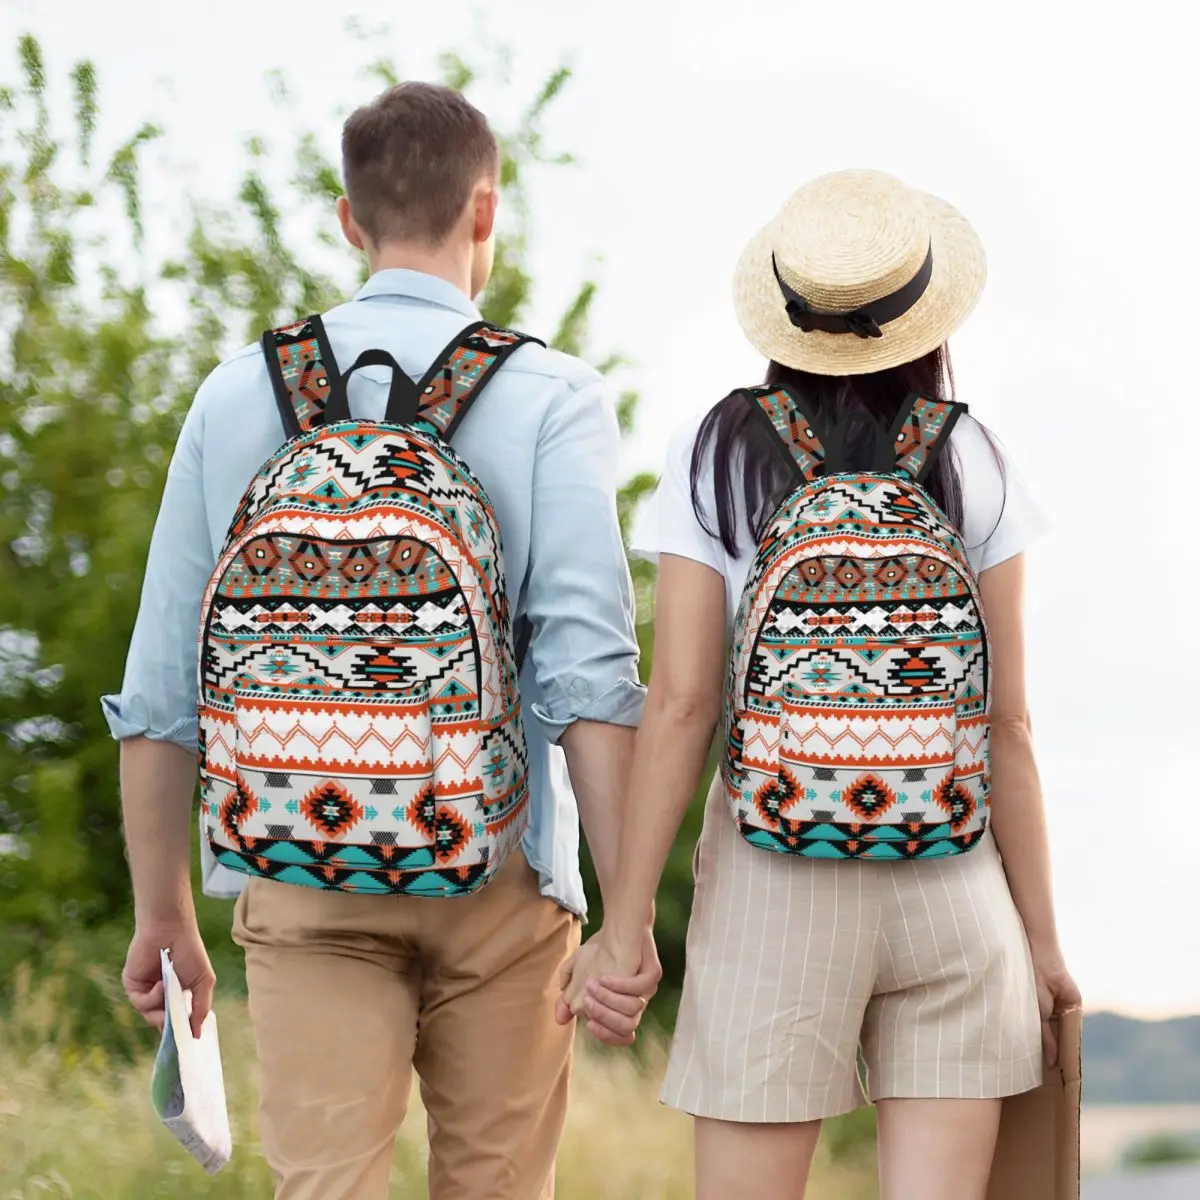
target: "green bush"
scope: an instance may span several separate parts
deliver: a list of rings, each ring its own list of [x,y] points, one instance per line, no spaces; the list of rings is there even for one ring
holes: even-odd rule
[[[1140,1169],[1200,1162],[1200,1130],[1194,1134],[1160,1133],[1139,1140],[1125,1150],[1121,1159],[1123,1166],[1132,1169]]]

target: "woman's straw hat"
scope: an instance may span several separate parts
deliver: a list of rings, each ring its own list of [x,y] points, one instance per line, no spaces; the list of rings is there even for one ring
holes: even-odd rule
[[[764,355],[786,366],[822,375],[856,375],[880,370],[914,360],[942,345],[973,309],[986,279],[985,253],[975,232],[962,215],[944,201],[913,190],[892,175],[855,169],[826,175],[806,184],[789,199],[777,217],[755,237],[738,262],[734,282],[734,301],[738,319],[751,343]]]

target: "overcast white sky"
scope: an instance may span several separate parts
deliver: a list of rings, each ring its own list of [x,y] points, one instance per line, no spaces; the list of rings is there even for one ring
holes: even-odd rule
[[[940,2],[745,0],[737,5],[621,0],[588,6],[541,0],[509,0],[490,9],[490,30],[516,49],[515,86],[481,93],[479,102],[501,117],[564,57],[577,75],[549,122],[551,142],[580,155],[579,169],[540,177],[535,188],[538,319],[545,332],[583,270],[594,270],[603,284],[593,329],[597,347],[625,350],[644,400],[629,465],[656,467],[673,427],[762,371],[734,322],[728,287],[737,253],[795,186],[821,171],[855,165],[886,169],[957,204],[979,228],[991,258],[985,300],[954,345],[961,397],[1002,438],[1054,522],[1055,532],[1031,555],[1030,668],[1034,715],[1049,806],[1064,944],[1089,1004],[1149,1014],[1200,1010],[1200,754],[1193,729],[1200,673],[1191,597],[1199,575],[1191,509],[1200,439],[1197,378],[1196,71],[1190,42],[1167,0],[1120,6],[1020,0],[1002,6]],[[408,75],[430,74],[438,49],[469,44],[475,6],[451,0],[380,5],[292,0],[287,5],[209,0],[199,9],[149,0],[0,0],[0,78],[13,78],[12,48],[20,31],[39,33],[56,76],[85,54],[101,68],[104,127],[116,137],[147,116],[168,126],[168,148],[149,164],[151,189],[166,214],[182,180],[197,193],[225,197],[236,180],[243,138],[281,121],[262,80],[278,67],[294,88],[287,121],[314,129],[333,154],[342,113],[376,90],[360,71],[373,56],[393,55]],[[364,47],[341,32],[347,16],[386,13],[392,29]],[[175,227],[164,218],[152,236],[168,249]]]

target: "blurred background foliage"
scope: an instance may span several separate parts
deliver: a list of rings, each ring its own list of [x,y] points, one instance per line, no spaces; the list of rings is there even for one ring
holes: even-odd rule
[[[337,234],[332,203],[341,192],[339,171],[310,131],[285,144],[258,135],[245,141],[239,187],[225,198],[174,196],[171,253],[157,256],[147,248],[144,166],[171,136],[169,126],[146,122],[97,157],[104,98],[93,66],[80,62],[64,78],[48,78],[42,47],[29,36],[18,44],[19,77],[0,90],[0,928],[0,1004],[11,991],[16,964],[74,980],[65,1016],[79,1040],[133,1054],[147,1039],[114,1000],[113,985],[131,923],[129,885],[121,839],[115,752],[97,698],[119,688],[157,503],[179,425],[198,384],[223,356],[270,327],[337,303],[354,290],[366,269]],[[571,78],[561,67],[531,89],[514,125],[497,129],[503,152],[504,202],[495,273],[482,306],[489,320],[522,327],[537,293],[529,268],[534,186],[540,172],[571,170],[573,155],[547,144],[544,119]],[[681,977],[697,807],[668,867],[659,901],[659,930],[666,980],[655,1014],[669,1026]],[[564,351],[586,357],[614,378],[622,430],[632,433],[639,398],[620,384],[630,371],[618,352],[589,344],[588,323],[598,283],[583,277],[553,330],[534,330]],[[242,988],[240,957],[229,942],[230,905],[205,900],[200,915],[224,991]],[[469,93],[486,79],[511,85],[506,52],[488,50],[477,60],[447,51],[438,61],[442,78]],[[644,678],[652,656],[652,568],[634,561]],[[624,485],[619,504],[624,527],[654,479],[641,474]],[[380,60],[366,65],[364,95],[401,77],[395,64]],[[279,105],[288,105],[288,79],[273,75],[264,81]],[[585,863],[595,926],[601,910],[592,872]]]

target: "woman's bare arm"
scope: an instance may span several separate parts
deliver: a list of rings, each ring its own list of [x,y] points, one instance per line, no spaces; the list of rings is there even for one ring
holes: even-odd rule
[[[579,953],[565,997],[576,1012],[585,983],[605,975],[628,975],[636,968],[645,926],[667,857],[700,779],[720,714],[727,650],[724,578],[711,568],[680,556],[661,556],[656,606],[656,636],[653,668],[642,721],[637,734],[621,836],[613,902],[606,907],[604,926]]]
[[[992,827],[1015,904],[1025,926],[1034,965],[1047,1059],[1053,1064],[1057,1056],[1056,1038],[1048,1018],[1080,1004],[1080,994],[1063,961],[1054,909],[1050,857],[1043,796],[1034,753],[1026,692],[1024,650],[1024,555],[1018,555],[981,573],[980,582],[992,655],[990,682],[991,714]]]
[[[1033,746],[1025,680],[1024,622],[1024,555],[1017,555],[982,573],[980,581],[992,655],[990,678],[991,714],[992,827],[1003,859],[1010,889],[1032,945],[1056,949],[1058,936],[1054,913],[1049,848],[1042,791]]]

